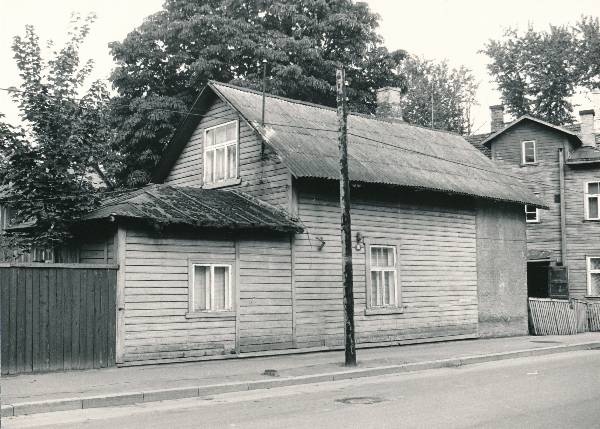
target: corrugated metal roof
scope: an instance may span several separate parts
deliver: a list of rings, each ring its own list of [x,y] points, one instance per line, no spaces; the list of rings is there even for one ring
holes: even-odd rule
[[[181,187],[166,185],[150,185],[143,188],[118,195],[103,200],[100,207],[85,216],[83,220],[107,219],[111,217],[171,225],[185,225],[194,227],[233,230],[254,230],[258,229],[290,232],[302,230],[301,226],[287,217],[285,213],[274,207],[242,192],[230,190],[208,190],[190,187]]]
[[[567,164],[587,164],[596,163],[600,162],[600,149],[594,147],[586,146],[582,146],[573,151],[570,155],[568,161],[567,159]]]
[[[489,159],[459,135],[433,130],[398,122],[387,121],[363,115],[350,114],[348,120],[348,149],[350,177],[352,181],[396,185],[413,188],[428,189],[504,201],[529,204],[544,207],[545,203],[532,193],[519,177],[503,172]],[[294,176],[333,179],[339,179],[337,131],[337,118],[335,109],[303,102],[267,95],[264,126],[260,125],[261,117],[262,93],[230,85],[211,82],[210,87],[242,115],[262,136],[275,151]]]

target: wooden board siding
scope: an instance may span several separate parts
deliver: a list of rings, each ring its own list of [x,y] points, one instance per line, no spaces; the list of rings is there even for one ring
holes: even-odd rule
[[[585,220],[584,205],[584,184],[588,181],[600,181],[600,171],[597,167],[589,166],[567,166],[565,175],[566,199],[567,239],[567,247],[569,274],[569,289],[570,297],[581,299],[587,295],[587,256],[600,256],[600,221]]]
[[[239,244],[239,266],[240,282],[239,293],[240,297],[239,312],[239,348],[241,352],[249,352],[267,350],[288,349],[293,347],[292,334],[292,314],[291,247],[289,237],[280,235],[267,237],[250,239],[240,239]]]
[[[445,207],[437,207],[426,203],[420,206],[389,202],[368,201],[354,197],[352,207],[353,236],[359,232],[368,239],[391,244],[400,243],[399,255],[401,291],[404,310],[403,314],[365,315],[366,291],[365,262],[365,248],[353,252],[357,342],[361,344],[433,338],[443,339],[466,335],[477,336],[477,289],[475,211]],[[300,217],[306,228],[306,233],[295,236],[294,261],[295,327],[298,347],[336,346],[343,343],[343,326],[339,216],[338,202],[335,195],[300,192],[298,204]],[[318,236],[326,242],[320,251]]]
[[[492,159],[496,161],[518,175],[522,176],[530,188],[536,192],[546,203],[551,208],[540,211],[541,219],[540,223],[527,223],[527,241],[529,250],[547,250],[552,252],[551,260],[555,262],[560,261],[560,204],[556,198],[560,194],[559,183],[559,172],[558,149],[563,147],[567,150],[571,150],[570,144],[565,136],[540,125],[529,122],[524,122],[507,131],[492,142]],[[536,140],[537,165],[521,165],[521,142],[528,140]]]
[[[235,245],[233,240],[216,236],[200,238],[190,238],[185,236],[155,237],[144,230],[136,230],[128,229],[126,239],[125,288],[124,292],[125,310],[124,320],[125,330],[123,337],[124,347],[124,363],[144,361],[168,360],[194,358],[210,355],[228,354],[235,350],[235,318],[187,319],[188,305],[188,271],[189,261],[218,261],[224,263],[235,263]]]
[[[79,258],[78,262],[83,263],[99,264],[114,263],[115,259],[114,250],[114,237],[110,234],[108,237],[96,238],[91,237],[82,242],[82,244],[78,246]]]
[[[291,177],[286,167],[282,165],[273,152],[267,147],[263,155],[261,141],[254,130],[228,105],[219,99],[217,99],[200,122],[169,174],[165,182],[174,185],[202,187],[203,183],[203,145],[204,129],[237,119],[240,125],[239,156],[239,175],[241,179],[241,183],[232,187],[238,188],[267,202],[288,209],[288,190],[290,185]]]

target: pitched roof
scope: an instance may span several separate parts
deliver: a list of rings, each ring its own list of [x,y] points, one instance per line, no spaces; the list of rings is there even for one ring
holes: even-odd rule
[[[182,225],[203,228],[234,230],[270,230],[286,232],[301,231],[300,225],[291,220],[280,210],[242,192],[227,190],[208,190],[190,187],[181,187],[166,185],[150,185],[140,189],[123,193],[103,200],[100,207],[87,214],[82,220],[94,220],[115,218],[171,225]]]
[[[600,149],[593,147],[587,146],[583,146],[574,150],[570,155],[566,163],[570,165],[600,163]]]
[[[483,153],[486,157],[491,158],[491,149],[488,147],[483,145],[482,143],[491,133],[486,133],[484,134],[476,134],[464,136],[465,140],[466,140],[478,150]]]
[[[525,121],[531,121],[550,128],[565,134],[573,138],[578,142],[581,143],[580,139],[577,133],[565,127],[558,126],[537,118],[527,115],[523,115],[501,129],[495,132],[489,134],[481,143],[483,145],[489,147],[492,140],[504,133],[515,126]]]
[[[543,207],[544,203],[536,196],[515,176],[502,171],[492,162],[459,135],[415,126],[400,122],[383,120],[372,116],[350,114],[348,118],[348,151],[350,180],[357,182],[387,184],[416,189],[426,189],[502,201],[531,204]],[[223,83],[209,82],[209,88],[239,113],[277,154],[282,162],[296,178],[319,178],[337,180],[339,176],[336,110],[328,107],[266,94],[265,125],[261,125],[262,93]],[[159,181],[163,179],[185,145],[191,126],[187,123],[188,132],[180,135],[168,147],[157,177]],[[200,120],[198,116],[188,116],[188,122],[197,124]],[[196,112],[207,111],[199,105],[194,107]],[[205,103],[211,95],[205,90]]]

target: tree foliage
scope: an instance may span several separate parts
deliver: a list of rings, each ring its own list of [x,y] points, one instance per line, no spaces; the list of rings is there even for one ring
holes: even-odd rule
[[[458,68],[450,68],[445,61],[436,62],[412,56],[408,56],[402,65],[401,72],[406,78],[408,90],[404,98],[403,109],[403,116],[408,122],[424,126],[465,134],[471,133],[471,126],[470,110],[475,101],[475,95],[478,86],[470,70],[462,66]],[[433,111],[433,125],[432,122],[432,109]]]
[[[508,112],[517,117],[526,114],[532,115],[556,124],[565,124],[573,122],[571,98],[579,87],[590,89],[600,88],[600,28],[598,18],[583,17],[575,26],[552,26],[546,31],[537,31],[530,27],[523,35],[514,29],[508,29],[501,40],[490,40],[482,51],[490,57],[488,68],[502,95],[502,101],[507,107]]]
[[[129,185],[145,183],[186,110],[190,107],[199,90],[211,79],[257,88],[262,84],[262,61],[267,60],[269,93],[330,105],[335,105],[335,69],[340,65],[345,65],[350,84],[349,95],[351,109],[363,112],[375,111],[375,88],[386,86],[404,87],[404,81],[395,71],[403,58],[404,51],[389,53],[377,32],[378,16],[370,12],[367,5],[349,0],[252,0],[242,2],[238,0],[167,0],[162,10],[148,18],[122,41],[111,44],[111,52],[117,64],[111,79],[119,95],[113,102],[114,118],[118,136],[117,146],[125,157],[125,167],[119,178]]]
[[[27,232],[18,234],[19,243],[23,248],[38,247],[53,247],[69,236],[68,224],[96,205],[98,199],[91,172],[100,165],[107,164],[109,157],[108,144],[109,138],[106,105],[109,93],[101,82],[94,82],[80,99],[82,88],[93,66],[92,60],[81,64],[78,51],[88,33],[94,16],[83,19],[75,15],[66,45],[59,50],[53,50],[48,61],[43,58],[39,38],[32,26],[26,27],[24,36],[15,37],[12,47],[22,82],[20,89],[13,89],[12,95],[19,108],[23,126],[12,127],[5,123],[0,123],[0,141],[3,162],[2,177],[4,188],[3,197],[17,221],[34,224]]]

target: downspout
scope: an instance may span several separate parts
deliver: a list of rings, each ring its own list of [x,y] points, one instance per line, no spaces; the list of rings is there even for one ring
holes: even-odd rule
[[[565,188],[565,165],[564,148],[558,148],[559,168],[559,176],[560,198],[560,221],[561,243],[561,265],[566,267],[567,263],[567,246],[566,223],[566,211]]]

